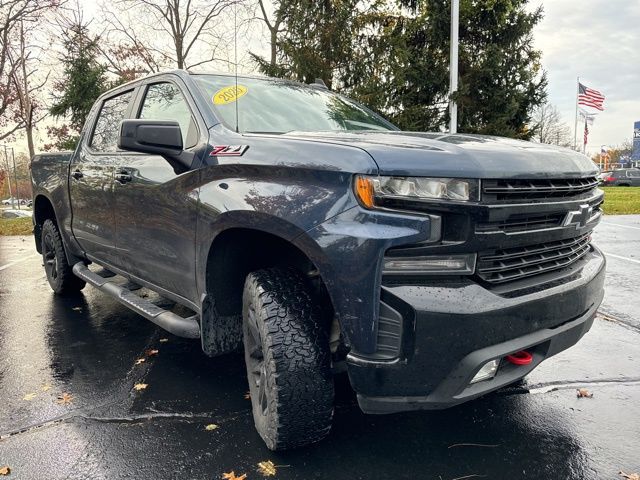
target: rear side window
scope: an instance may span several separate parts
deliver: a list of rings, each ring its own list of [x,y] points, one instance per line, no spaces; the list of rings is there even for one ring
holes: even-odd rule
[[[90,143],[90,147],[94,150],[100,152],[113,152],[117,151],[117,142],[120,132],[120,123],[124,118],[133,91],[129,91],[105,100],[99,114]]]
[[[198,135],[197,128],[187,103],[181,91],[174,85],[170,83],[158,83],[152,84],[148,87],[140,113],[139,118],[153,120],[172,120],[178,122],[180,126],[184,148],[190,148],[197,144]]]

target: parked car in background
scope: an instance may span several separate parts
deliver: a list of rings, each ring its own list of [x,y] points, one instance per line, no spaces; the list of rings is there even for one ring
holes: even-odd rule
[[[631,168],[629,169],[622,169],[609,172],[603,172],[601,183],[604,186],[640,186],[640,169],[636,168]]]
[[[12,205],[31,206],[32,206],[33,202],[31,199],[18,198],[10,197],[10,198],[2,200],[2,204],[6,206]]]

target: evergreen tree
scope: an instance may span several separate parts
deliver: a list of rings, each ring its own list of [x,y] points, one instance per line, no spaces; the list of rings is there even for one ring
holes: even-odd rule
[[[276,66],[263,63],[262,72],[309,82],[321,77],[336,90],[344,91],[385,116],[402,128],[408,130],[438,130],[448,124],[450,0],[320,0],[280,0],[278,12],[284,12],[282,32],[278,39],[278,62]],[[459,89],[457,93],[459,132],[501,135],[519,138],[530,138],[535,132],[528,128],[533,111],[546,100],[547,78],[540,65],[540,52],[533,47],[532,30],[542,17],[542,10],[526,11],[527,0],[461,0],[460,12]]]
[[[383,5],[379,10],[367,12],[359,18],[360,33],[357,38],[358,48],[354,49],[354,57],[342,81],[346,93],[359,100],[388,118],[404,130],[427,131],[438,130],[444,123],[443,112],[446,107],[448,84],[448,24],[436,24],[430,15],[426,2],[420,2],[411,11],[400,5]],[[443,48],[439,36],[447,42],[447,51]]]
[[[272,35],[271,39],[276,39],[277,59],[276,64],[261,57],[253,55],[262,73],[293,79],[308,83],[321,79],[331,88],[335,80],[339,79],[352,58],[350,52],[353,46],[353,33],[358,14],[357,7],[363,3],[361,0],[275,0],[275,18],[270,24],[265,15],[264,20],[271,31],[274,25],[284,25],[281,36]]]
[[[105,67],[98,62],[99,51],[98,46],[99,38],[91,35],[86,25],[79,21],[70,23],[64,34],[64,46],[65,52],[61,59],[64,69],[62,79],[57,82],[55,86],[57,93],[53,104],[50,109],[51,114],[57,117],[69,117],[71,130],[79,133],[83,126],[92,106],[97,98],[109,87],[105,74]],[[62,147],[68,148],[74,145],[74,139],[78,139],[76,135],[70,135],[68,129],[65,129],[65,135],[59,138]]]
[[[528,129],[533,111],[546,101],[547,78],[540,64],[541,52],[534,49],[532,30],[542,18],[542,7],[532,12],[526,10],[527,0],[490,0],[470,1],[462,1],[461,10],[460,88],[458,93],[459,125],[460,131],[530,139],[535,132]],[[434,14],[441,17],[449,15],[449,11],[436,1],[430,1]],[[449,41],[444,43],[447,49]]]

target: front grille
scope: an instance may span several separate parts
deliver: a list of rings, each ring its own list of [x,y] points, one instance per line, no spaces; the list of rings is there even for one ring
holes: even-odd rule
[[[571,239],[550,242],[524,247],[509,248],[486,253],[481,253],[478,258],[477,273],[482,280],[492,284],[499,284],[557,270],[568,266],[583,257],[590,250],[590,233]]]
[[[564,211],[545,214],[514,214],[503,220],[499,220],[477,223],[475,229],[476,233],[516,233],[545,230],[562,227],[568,211]],[[592,208],[592,217],[601,212],[602,198],[587,202]]]
[[[560,200],[576,198],[592,191],[598,186],[598,181],[597,177],[586,177],[584,178],[562,179],[543,179],[527,180],[519,179],[515,180],[511,179],[483,180],[482,183],[483,201],[498,201],[496,202],[531,200]]]
[[[481,223],[477,224],[476,228],[476,232],[481,233],[498,232],[513,233],[553,228],[561,226],[563,221],[567,213],[556,213],[558,214],[540,215],[521,215],[513,216],[505,220]]]

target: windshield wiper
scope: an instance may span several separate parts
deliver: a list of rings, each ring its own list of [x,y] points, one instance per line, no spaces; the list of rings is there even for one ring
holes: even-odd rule
[[[291,132],[289,131],[245,131],[241,133],[256,134],[266,134],[281,135]]]

